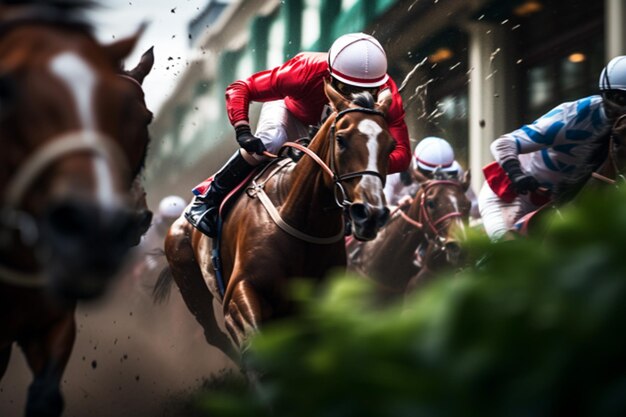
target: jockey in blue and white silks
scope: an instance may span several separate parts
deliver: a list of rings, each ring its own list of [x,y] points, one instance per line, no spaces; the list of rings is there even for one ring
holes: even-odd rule
[[[601,95],[595,95],[559,105],[532,123],[504,135],[493,142],[490,148],[495,161],[483,169],[486,179],[479,196],[479,207],[485,229],[490,238],[497,240],[514,227],[515,223],[524,215],[539,208],[550,200],[549,193],[558,190],[562,193],[572,178],[576,178],[582,170],[589,169],[587,165],[590,153],[607,143],[613,122],[626,108],[626,55],[612,59],[602,72],[599,84]],[[538,192],[540,187],[548,190],[547,194]]]

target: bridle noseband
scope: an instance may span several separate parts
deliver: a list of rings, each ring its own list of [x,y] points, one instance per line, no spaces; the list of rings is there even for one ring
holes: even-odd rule
[[[427,239],[434,242],[440,241],[442,237],[440,232],[439,227],[443,222],[451,218],[460,218],[464,215],[458,211],[448,213],[433,221],[425,205],[427,191],[434,186],[443,185],[447,185],[456,187],[462,190],[462,186],[460,182],[449,180],[432,180],[427,182],[421,190],[422,194],[419,206],[419,212],[417,221],[413,219],[401,210],[398,211],[403,219],[417,228],[422,230]],[[423,230],[425,225],[428,230]]]
[[[337,197],[337,193],[335,193],[335,202],[339,208],[347,209],[354,203],[348,200],[347,194],[341,182],[367,175],[378,177],[384,186],[385,182],[385,178],[377,171],[371,170],[363,170],[340,175],[336,174],[335,159],[336,129],[336,124],[341,118],[347,114],[356,112],[385,117],[384,113],[379,110],[361,107],[355,107],[353,108],[348,108],[338,112],[330,128],[329,137],[331,144],[329,167],[332,174],[333,185],[340,191],[342,198],[341,202]]]

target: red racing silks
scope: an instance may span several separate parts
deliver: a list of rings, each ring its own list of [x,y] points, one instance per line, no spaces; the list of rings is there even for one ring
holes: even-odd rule
[[[500,164],[495,161],[483,167],[483,172],[487,183],[494,193],[503,201],[510,204],[518,195],[514,190],[512,182]],[[546,194],[537,192],[531,192],[529,196],[530,201],[537,206],[541,206],[547,203],[552,199],[549,193]]]
[[[483,167],[483,173],[487,183],[493,192],[502,200],[507,203],[511,202],[517,197],[517,193],[513,190],[513,184],[504,170],[498,162],[495,161]]]

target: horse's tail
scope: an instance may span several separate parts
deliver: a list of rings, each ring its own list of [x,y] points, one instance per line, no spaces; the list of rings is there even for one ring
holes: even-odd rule
[[[173,275],[171,270],[169,266],[167,266],[162,269],[154,286],[152,291],[153,301],[156,304],[161,304],[167,301],[169,297],[171,290],[173,279]]]

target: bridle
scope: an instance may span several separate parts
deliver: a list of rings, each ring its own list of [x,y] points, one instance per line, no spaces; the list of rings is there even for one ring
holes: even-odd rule
[[[433,220],[426,207],[426,194],[433,186],[446,185],[456,187],[462,190],[462,186],[460,182],[449,180],[432,180],[425,183],[421,190],[421,196],[419,205],[418,220],[413,219],[400,208],[398,211],[401,217],[407,222],[423,232],[427,240],[441,246],[445,239],[441,234],[440,225],[447,220],[453,218],[462,218],[463,214],[457,210],[446,214],[437,219]],[[406,204],[410,205],[412,200]]]
[[[591,176],[596,179],[602,181],[611,185],[616,185],[619,180],[626,183],[626,178],[624,173],[619,170],[617,162],[614,154],[611,149],[615,140],[616,135],[614,132],[614,127],[622,121],[626,119],[626,113],[617,118],[613,126],[610,136],[609,149],[607,161],[611,164],[611,167],[617,178],[615,179],[607,177],[597,172],[592,172]]]
[[[352,206],[353,202],[349,200],[342,182],[351,179],[370,175],[378,177],[384,185],[385,179],[378,171],[370,170],[357,171],[341,175],[337,174],[334,154],[336,138],[336,124],[345,114],[359,112],[384,117],[384,113],[378,110],[360,107],[346,108],[338,113],[330,128],[328,137],[331,142],[329,163],[327,164],[316,154],[307,147],[295,142],[287,142],[283,144],[277,156],[268,152],[263,153],[270,158],[278,158],[284,149],[291,148],[297,149],[309,157],[316,163],[332,178],[334,190],[338,189],[341,194],[341,199],[337,197],[337,192],[333,193],[336,206],[344,210],[344,215],[350,218],[349,208]],[[268,164],[255,178],[245,192],[252,198],[258,197],[276,224],[283,230],[293,236],[311,243],[324,244],[334,243],[344,238],[344,229],[343,224],[339,233],[334,236],[322,238],[308,235],[292,227],[283,220],[263,189],[266,182],[277,172],[286,165],[281,165],[266,177],[263,182],[257,184],[256,179],[262,176],[270,165]]]
[[[267,152],[263,154],[272,158],[278,157],[283,149],[290,147],[299,150],[308,156],[320,166],[332,179],[335,188],[338,189],[341,195],[341,201],[335,192],[335,202],[338,208],[348,209],[353,203],[348,198],[342,182],[367,175],[378,177],[384,185],[386,180],[378,171],[368,170],[357,171],[340,175],[336,173],[335,153],[336,135],[336,124],[345,114],[359,112],[384,117],[384,113],[379,110],[361,107],[356,107],[352,108],[348,108],[338,112],[330,128],[328,137],[331,142],[329,164],[327,164],[317,155],[307,147],[295,142],[285,142],[282,146],[277,156]]]

